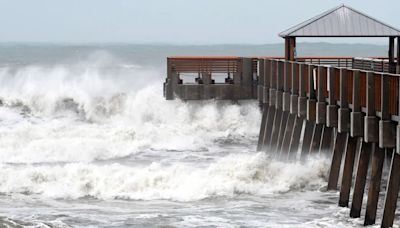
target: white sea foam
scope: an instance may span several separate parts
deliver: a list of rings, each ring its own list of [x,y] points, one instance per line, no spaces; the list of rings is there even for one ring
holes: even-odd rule
[[[168,166],[155,162],[150,165],[138,167],[131,167],[118,164],[101,165],[78,163],[62,165],[23,166],[1,165],[0,170],[0,192],[7,194],[13,193],[34,194],[52,198],[68,198],[75,199],[87,196],[103,199],[111,199],[116,198],[142,200],[165,199],[180,201],[191,201],[220,196],[233,197],[239,194],[248,194],[261,196],[297,190],[316,190],[324,185],[328,166],[326,160],[320,159],[311,160],[305,164],[288,164],[270,160],[262,153],[255,154],[230,155],[219,159],[205,167],[200,167],[185,163],[178,163]]]
[[[101,160],[122,157],[149,149],[162,150],[197,150],[211,145],[217,140],[227,138],[256,139],[260,117],[257,105],[253,101],[240,105],[223,102],[209,101],[197,103],[185,103],[181,101],[165,101],[162,95],[162,73],[153,69],[143,69],[138,67],[120,70],[109,67],[108,61],[102,60],[87,65],[57,66],[46,67],[42,66],[29,66],[16,69],[0,68],[0,97],[4,105],[0,108],[0,162],[24,163],[86,161]]]

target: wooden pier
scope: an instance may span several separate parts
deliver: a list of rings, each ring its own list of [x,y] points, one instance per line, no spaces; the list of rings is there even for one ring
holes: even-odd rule
[[[168,100],[178,98],[184,100],[223,99],[235,100],[246,99],[257,99],[263,112],[257,149],[283,161],[305,161],[308,157],[319,154],[331,157],[331,163],[328,182],[328,190],[339,191],[338,206],[343,207],[350,207],[350,217],[355,218],[364,215],[364,224],[369,225],[374,224],[377,218],[378,203],[380,192],[385,191],[383,214],[380,227],[391,227],[394,220],[400,182],[400,31],[346,6],[340,6],[306,22],[291,28],[280,34],[285,40],[285,57],[168,57],[168,73],[164,88],[164,95]],[[357,58],[347,57],[297,57],[296,46],[296,37],[389,37],[388,57]],[[382,174],[385,162],[390,163],[387,180],[383,180]],[[186,73],[194,79],[189,84],[182,79]],[[216,82],[213,77],[222,74],[225,79],[221,82]],[[367,197],[364,214],[362,208],[364,193]],[[354,25],[364,25],[372,29],[364,30]],[[383,181],[388,181],[385,190],[380,186]],[[395,58],[395,42],[397,38],[397,58]]]

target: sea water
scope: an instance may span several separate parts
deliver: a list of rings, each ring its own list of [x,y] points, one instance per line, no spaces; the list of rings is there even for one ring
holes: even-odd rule
[[[286,163],[274,160],[266,153],[256,151],[261,116],[257,101],[244,101],[237,103],[226,101],[208,101],[184,102],[179,100],[167,101],[163,98],[162,84],[165,79],[165,54],[196,52],[200,48],[166,47],[161,52],[159,46],[131,45],[108,46],[48,45],[33,45],[9,44],[1,46],[0,85],[0,227],[7,227],[358,227],[363,225],[363,219],[349,219],[349,209],[337,207],[338,191],[326,191],[327,179],[330,163],[330,157],[312,157],[305,163]],[[214,52],[224,54],[224,49],[214,47]]]

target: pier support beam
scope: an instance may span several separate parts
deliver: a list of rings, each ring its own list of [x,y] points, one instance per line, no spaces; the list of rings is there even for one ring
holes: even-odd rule
[[[389,177],[387,186],[385,199],[383,216],[381,226],[383,228],[388,228],[393,226],[393,224],[397,202],[400,184],[400,156],[398,153],[394,152],[392,158]]]
[[[312,136],[312,140],[310,149],[309,153],[312,155],[313,154],[317,154],[319,153],[319,149],[320,147],[322,134],[323,128],[324,127],[323,124],[315,124]]]
[[[284,78],[284,84],[283,107],[283,111],[287,113],[287,120],[282,122],[285,125],[281,133],[282,137],[281,144],[278,148],[278,152],[281,159],[286,160],[290,157],[288,156],[289,152],[289,149],[294,128],[295,120],[297,110],[296,108],[296,113],[293,113],[293,105],[297,105],[297,101],[296,96],[293,95],[297,93],[298,88],[292,88],[298,85],[293,85],[294,79],[297,80],[297,69],[295,64],[289,62],[285,62],[284,69],[285,67]]]
[[[371,175],[369,187],[368,192],[368,197],[365,216],[364,225],[370,225],[375,224],[377,207],[378,205],[379,194],[380,190],[380,185],[382,176],[382,172],[385,156],[385,150],[378,147],[377,143],[375,143],[375,149],[373,153],[371,164]]]
[[[316,117],[316,99],[314,85],[314,66],[310,65],[307,65],[306,73],[307,75],[307,85],[309,93],[308,92],[308,97],[299,97],[299,111],[306,103],[306,117],[304,133],[303,141],[301,149],[301,160],[304,161],[310,153],[310,149],[312,146],[314,132]]]
[[[260,129],[258,142],[257,147],[257,151],[261,151],[263,146],[263,142],[265,133],[267,131],[266,126],[266,122],[267,122],[269,106],[268,104],[264,104],[263,106],[262,113],[262,117]]]
[[[368,168],[371,152],[373,155],[371,174],[370,186],[368,196],[367,211],[364,223],[365,225],[369,225],[375,223],[376,210],[379,194],[380,183],[383,163],[384,153],[379,149],[378,145],[379,141],[378,122],[375,116],[375,91],[374,74],[371,72],[367,72],[366,77],[366,102],[367,114],[364,118],[364,141],[367,145],[370,152],[366,154],[361,151],[360,155],[359,166],[357,176],[356,181],[356,185],[354,189],[353,202],[351,217],[358,217],[360,213],[363,194],[365,186],[366,175]]]
[[[266,71],[266,77],[264,81],[265,85],[265,90],[269,90],[268,91],[267,97],[264,93],[264,101],[268,98],[268,102],[269,106],[265,125],[263,140],[262,146],[261,150],[266,152],[269,148],[271,144],[272,132],[273,127],[274,125],[274,121],[276,109],[275,110],[276,98],[276,88],[275,90],[276,82],[276,61],[270,60],[271,59],[266,59],[265,66],[266,68],[265,73]],[[266,91],[263,92],[266,93]]]
[[[329,154],[329,153],[331,150],[332,141],[334,136],[334,129],[330,127],[328,127],[324,125],[322,134],[321,143],[319,148],[320,154]]]
[[[346,207],[348,206],[352,180],[353,175],[354,161],[356,153],[356,147],[357,141],[361,141],[360,147],[359,160],[365,161],[367,159],[363,156],[367,156],[370,150],[366,149],[366,144],[359,138],[364,136],[363,120],[363,116],[361,112],[360,100],[360,96],[359,92],[360,84],[360,75],[359,71],[353,71],[353,81],[352,85],[353,91],[352,98],[353,108],[350,114],[350,136],[348,142],[343,172],[341,189],[340,192],[339,206]],[[369,157],[367,160],[369,161]]]
[[[369,164],[370,158],[370,156],[374,148],[374,144],[370,143],[361,142],[361,146],[358,161],[357,171],[356,176],[353,193],[353,197],[351,209],[350,213],[350,217],[355,218],[356,218],[360,217],[363,199],[365,187]]]
[[[330,190],[336,190],[338,186],[338,182],[343,152],[345,151],[348,137],[348,133],[344,133],[338,132],[335,140],[334,149],[331,162],[331,166],[329,174],[328,182],[328,186],[327,189]]]
[[[257,151],[261,151],[263,146],[264,136],[267,129],[266,128],[265,129],[268,116],[269,105],[268,100],[268,92],[265,96],[266,91],[269,89],[266,85],[270,84],[265,82],[268,78],[269,81],[269,75],[266,74],[270,74],[269,69],[270,71],[269,63],[264,59],[260,59],[259,62],[259,79],[258,92],[257,94],[259,102],[262,104],[262,117],[259,135],[259,138],[257,146]]]
[[[347,141],[349,136],[350,128],[350,111],[348,105],[348,97],[347,91],[349,86],[348,83],[348,73],[347,69],[339,69],[339,94],[340,92],[339,99],[340,102],[339,109],[333,107],[332,108],[333,104],[338,104],[334,96],[336,87],[334,87],[336,78],[332,78],[332,76],[338,77],[337,72],[330,71],[330,90],[329,94],[330,106],[328,106],[328,113],[332,113],[327,118],[327,122],[331,125],[337,128],[333,149],[330,172],[329,173],[328,186],[328,190],[336,190],[338,187],[338,183],[339,177],[343,154],[346,150]],[[335,118],[338,121],[334,122]],[[335,114],[335,109],[336,109],[336,117]]]
[[[284,114],[283,109],[283,83],[284,65],[282,61],[277,61],[277,74],[275,75],[276,79],[276,95],[275,99],[276,103],[275,107],[276,107],[274,122],[274,126],[272,132],[271,145],[270,149],[272,153],[277,154],[277,149],[279,146],[279,139],[281,128],[281,126],[286,126],[282,124],[284,123],[282,122],[287,121],[287,115]]]
[[[352,137],[348,137],[347,144],[347,146],[345,156],[345,161],[343,169],[342,179],[340,191],[339,202],[339,206],[344,207],[348,207],[349,201],[350,192],[351,188],[353,172],[354,163],[356,152],[358,138]]]

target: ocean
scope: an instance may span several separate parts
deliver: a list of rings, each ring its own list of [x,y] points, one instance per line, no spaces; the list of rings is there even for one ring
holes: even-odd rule
[[[257,56],[281,55],[282,45],[190,45],[72,44],[31,44],[7,43],[0,46],[0,227],[361,227],[364,219],[349,219],[349,209],[337,207],[338,192],[326,190],[330,157],[313,157],[304,163],[286,163],[272,159],[267,153],[256,152],[261,114],[256,101],[242,101],[238,103],[227,101],[212,101],[184,102],[179,100],[167,101],[163,98],[162,84],[166,76],[166,55],[234,55]],[[328,55],[381,56],[386,54],[386,47],[377,45],[304,43],[299,45],[299,55]],[[383,195],[379,204],[377,225],[381,221]]]

